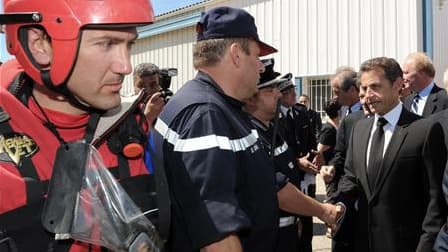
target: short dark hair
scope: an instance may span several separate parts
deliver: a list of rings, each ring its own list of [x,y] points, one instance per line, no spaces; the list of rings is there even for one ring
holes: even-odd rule
[[[338,117],[340,108],[341,108],[341,104],[335,99],[333,99],[327,101],[324,106],[324,110],[329,117],[329,118],[333,119],[337,117]]]
[[[158,66],[152,63],[140,63],[142,64],[138,64],[134,69],[133,73],[133,77],[134,85],[140,86],[140,84],[137,84],[142,78],[146,76],[150,76],[155,75],[160,73],[160,70]]]
[[[403,73],[401,68],[399,64],[396,60],[392,58],[382,57],[377,57],[365,61],[361,64],[359,72],[360,77],[363,73],[368,72],[374,70],[383,70],[385,78],[389,80],[392,83],[399,78],[403,78]]]
[[[353,86],[358,90],[359,90],[357,84],[357,73],[353,70],[348,70],[340,73],[338,77],[341,79],[341,89],[345,92],[346,92]]]
[[[211,39],[199,41],[193,46],[193,66],[197,69],[204,66],[213,66],[220,62],[224,55],[224,54],[231,44],[236,43],[240,45],[242,49],[245,54],[250,55],[250,38],[222,38],[218,39]]]

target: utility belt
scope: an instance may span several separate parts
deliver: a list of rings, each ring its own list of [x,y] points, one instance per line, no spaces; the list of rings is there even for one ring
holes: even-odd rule
[[[282,228],[290,226],[295,224],[299,222],[299,217],[293,216],[289,216],[285,217],[280,217],[279,220],[279,228]]]

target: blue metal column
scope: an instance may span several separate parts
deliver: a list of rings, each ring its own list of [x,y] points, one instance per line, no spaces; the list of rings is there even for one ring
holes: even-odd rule
[[[433,10],[432,6],[433,2],[432,0],[423,0],[422,4],[423,24],[423,51],[431,58],[433,58],[433,16],[432,12]]]

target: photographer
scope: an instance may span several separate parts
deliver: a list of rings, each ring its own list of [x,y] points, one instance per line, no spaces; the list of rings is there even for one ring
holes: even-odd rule
[[[136,94],[143,89],[147,96],[147,101],[145,106],[144,113],[149,124],[153,125],[158,116],[162,110],[165,104],[164,98],[161,91],[160,80],[160,69],[155,64],[149,63],[142,63],[136,66],[133,74],[134,80],[134,89]]]

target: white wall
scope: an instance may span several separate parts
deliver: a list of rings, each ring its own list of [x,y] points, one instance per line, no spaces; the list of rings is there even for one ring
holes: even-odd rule
[[[433,51],[433,60],[436,70],[436,76],[435,81],[439,86],[443,86],[443,76],[444,70],[448,68],[448,22],[448,1],[444,1],[439,3],[437,0],[433,0]]]
[[[279,49],[279,52],[273,55],[276,60],[276,70],[284,73],[291,72],[296,76],[310,76],[330,74],[339,66],[348,65],[357,69],[363,61],[373,57],[384,56],[395,58],[401,63],[407,54],[411,52],[422,50],[422,29],[421,0],[214,0],[198,7],[207,9],[219,5],[226,5],[243,8],[254,16],[258,27],[258,31],[261,39]],[[194,26],[137,41],[136,51],[132,58],[134,64],[150,61],[164,67],[179,67],[179,76],[173,79],[173,90],[177,90],[182,84],[193,77],[195,72],[192,66],[192,46],[195,40],[195,31]],[[441,10],[435,11],[434,24],[435,29],[434,33],[435,39],[434,53],[436,65],[446,67],[447,35],[444,31],[447,26],[447,5]],[[438,8],[438,4],[433,4],[434,8]]]

